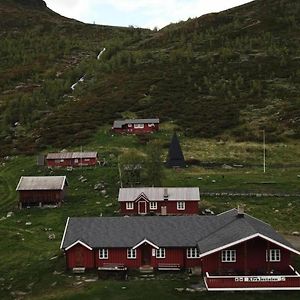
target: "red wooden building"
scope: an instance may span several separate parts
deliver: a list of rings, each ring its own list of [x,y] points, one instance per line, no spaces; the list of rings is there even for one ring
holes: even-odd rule
[[[200,197],[199,188],[194,187],[190,188],[182,187],[167,187],[140,187],[138,188],[120,188],[118,199],[120,205],[121,213],[124,215],[145,215],[149,214],[166,215],[179,215],[198,214]]]
[[[97,165],[98,161],[98,153],[96,152],[61,152],[59,153],[49,153],[46,157],[46,163],[48,167],[76,167],[85,166],[83,167],[93,166]]]
[[[117,133],[122,133],[141,134],[155,132],[159,130],[159,120],[158,118],[154,118],[152,119],[134,119],[118,120],[114,121],[113,125],[112,130]]]
[[[68,184],[66,176],[41,176],[37,177],[29,176],[22,176],[18,184],[16,189],[19,193],[19,208],[34,206],[39,206],[52,205],[59,206],[63,202],[65,197]]]
[[[292,267],[292,254],[300,255],[298,251],[269,225],[255,218],[234,209],[216,216],[206,216],[122,217],[68,218],[61,244],[66,256],[67,268],[79,270],[93,269],[101,271],[110,270],[144,269],[142,268],[164,270],[192,269],[196,268],[201,270],[208,290],[240,290],[255,289],[259,290],[276,289],[300,289],[300,274]]]

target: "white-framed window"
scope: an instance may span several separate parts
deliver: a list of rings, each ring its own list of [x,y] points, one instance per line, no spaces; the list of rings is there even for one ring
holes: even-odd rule
[[[106,248],[101,248],[103,249],[99,249],[99,259],[108,259],[108,249]]]
[[[128,123],[128,127],[131,128],[132,126],[131,122],[129,125]]]
[[[136,249],[134,249],[128,248],[127,251],[127,258],[130,259],[136,259]]]
[[[144,124],[134,124],[134,128],[137,129],[143,129],[144,128]]]
[[[157,202],[155,201],[151,201],[150,204],[150,210],[156,210],[157,208]]]
[[[177,204],[177,210],[185,210],[185,202],[183,201],[178,201]]]
[[[281,260],[281,254],[280,249],[270,249],[268,250],[270,251],[266,250],[266,261],[275,262],[280,262]]]
[[[153,127],[156,126],[152,123],[148,123],[148,127]]]
[[[64,159],[61,159],[60,162],[64,162]]]
[[[165,254],[166,254],[165,248],[158,248],[160,249],[156,249],[156,258],[165,258]]]
[[[198,248],[187,248],[186,252],[187,256],[187,258],[198,258],[200,257],[200,253]]]
[[[236,262],[236,250],[223,250],[221,254],[221,261],[224,262]]]
[[[75,159],[74,162],[74,163],[78,163],[79,161],[79,159]]]
[[[132,202],[126,202],[126,209],[129,210],[133,210],[134,208],[134,203]]]

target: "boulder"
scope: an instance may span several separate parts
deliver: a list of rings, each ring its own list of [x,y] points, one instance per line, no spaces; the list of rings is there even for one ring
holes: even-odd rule
[[[9,218],[13,216],[13,212],[8,212],[6,217]]]

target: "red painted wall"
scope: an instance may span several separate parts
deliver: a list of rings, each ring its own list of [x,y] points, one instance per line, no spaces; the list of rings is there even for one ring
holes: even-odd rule
[[[99,267],[103,267],[106,263],[117,264],[122,264],[127,267],[130,268],[136,268],[140,267],[141,263],[141,254],[140,249],[137,249],[137,254],[136,259],[128,259],[127,256],[127,248],[111,248],[107,251],[109,251],[108,255],[108,259],[99,259],[99,249],[95,250],[96,265],[97,269]]]
[[[37,206],[40,202],[43,204],[56,204],[60,203],[64,200],[66,189],[65,187],[65,190],[43,190],[23,191],[19,191],[19,202],[25,206],[31,203],[32,204],[36,203]]]
[[[97,163],[97,159],[95,158],[90,158],[88,159],[80,159],[79,158],[77,162],[75,162],[75,159],[63,159],[63,161],[59,160],[52,159],[48,159],[46,160],[48,168],[49,167],[71,167],[90,166],[95,166]]]
[[[148,133],[155,132],[159,130],[159,124],[154,124],[154,126],[150,127],[149,128],[148,123],[146,123],[145,125],[144,123],[144,128],[134,128],[134,125],[131,126],[133,127],[128,127],[128,125],[124,125],[123,128],[113,128],[113,131],[117,133],[128,133],[135,134],[144,133]]]
[[[221,251],[210,255],[203,258],[203,271],[212,274],[216,273],[225,274],[232,271],[242,273],[246,270],[247,273],[252,274],[258,274],[273,270],[277,270],[283,272],[289,272],[290,270],[289,266],[291,263],[291,255],[289,251],[274,244],[270,243],[269,245],[269,249],[281,249],[281,262],[266,262],[266,251],[268,248],[268,241],[258,237],[253,239],[227,249],[235,249],[236,251],[237,261],[234,263],[221,263]]]
[[[188,268],[202,265],[200,259],[186,259],[186,248],[166,248],[166,258],[156,258],[156,256],[152,256],[152,250],[153,248],[149,245],[145,246],[141,246],[136,249],[136,259],[127,259],[127,248],[112,248],[108,249],[108,259],[99,259],[99,249],[95,249],[91,251],[81,245],[77,245],[67,251],[66,252],[67,267],[70,268],[79,267],[92,268],[96,268],[105,266],[105,264],[120,264],[133,269],[138,268],[143,265],[142,262],[142,247],[148,247],[151,254],[151,257],[149,263],[152,267],[157,268],[161,264],[174,264],[179,265],[183,268]]]
[[[185,204],[185,210],[177,210],[177,201],[157,201],[157,209],[155,210],[150,210],[149,203],[148,201],[147,204],[147,210],[148,214],[150,213],[161,214],[161,207],[163,206],[167,206],[167,214],[171,215],[175,215],[198,214],[199,210],[198,203],[198,201],[186,201]],[[124,215],[137,215],[138,213],[138,201],[137,201],[135,202],[134,203],[134,209],[132,210],[127,210],[126,207],[126,203],[124,202],[120,202],[120,206],[121,212]],[[143,201],[145,200],[140,200]]]
[[[66,252],[67,268],[72,269],[70,268],[79,267],[84,267],[88,269],[91,269],[95,267],[94,256],[94,252],[79,244],[77,244]]]

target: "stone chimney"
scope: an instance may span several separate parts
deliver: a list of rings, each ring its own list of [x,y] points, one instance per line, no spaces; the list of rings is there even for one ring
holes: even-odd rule
[[[244,205],[238,205],[237,212],[237,216],[240,217],[244,217]]]
[[[164,195],[163,193],[164,200],[168,200],[168,189],[166,188],[164,188]]]

